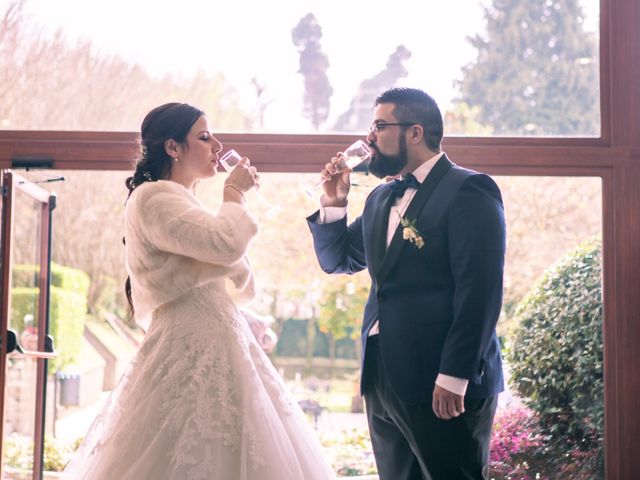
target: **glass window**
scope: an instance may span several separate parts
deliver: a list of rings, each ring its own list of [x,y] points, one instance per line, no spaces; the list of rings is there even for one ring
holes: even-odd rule
[[[503,341],[507,390],[501,395],[492,446],[492,470],[515,478],[552,476],[559,470],[569,479],[578,470],[590,478],[601,478],[603,442],[602,315],[599,244],[602,237],[602,187],[600,178],[496,176],[504,201],[508,235],[503,310],[497,329]],[[318,266],[305,218],[317,208],[317,202],[305,194],[299,183],[317,180],[318,174],[262,174],[262,192],[269,201],[285,207],[278,217],[269,218],[262,202],[252,191],[247,194],[248,206],[260,220],[260,231],[250,247],[249,256],[256,275],[258,296],[251,308],[260,315],[272,315],[279,341],[271,358],[288,380],[295,378],[294,394],[312,378],[347,375],[345,392],[320,395],[317,389],[309,397],[323,400],[325,425],[333,425],[326,419],[352,408],[351,395],[356,392],[359,351],[358,333],[370,282],[366,271],[353,276],[324,274]],[[119,318],[126,319],[126,305],[122,292],[125,275],[122,240],[122,222],[126,172],[62,171],[30,171],[25,176],[59,195],[54,217],[53,262],[86,272],[89,277],[87,326],[107,345],[113,345],[107,332]],[[73,439],[83,435],[98,407],[87,401],[76,417],[68,415],[64,405],[48,414],[57,416],[55,436],[60,440]],[[351,220],[361,212],[366,196],[382,180],[360,173],[353,174],[348,213]],[[199,183],[196,194],[211,209],[220,204],[225,173],[216,178]],[[122,339],[116,351],[124,366],[131,355]],[[78,365],[92,365],[88,348],[79,352]],[[17,229],[17,245],[26,245],[29,229]],[[94,399],[104,398],[99,384],[91,384]],[[524,433],[527,441],[513,443]],[[360,414],[361,429],[365,429],[364,415]],[[65,182],[46,181],[65,176]],[[299,372],[313,372],[301,380]],[[27,218],[20,209],[16,218]],[[80,381],[89,382],[87,372]],[[554,423],[561,427],[549,430]]]
[[[166,101],[188,101],[206,110],[219,132],[364,133],[371,119],[371,108],[377,94],[392,86],[415,86],[430,92],[442,107],[448,134],[470,135],[599,136],[598,1],[590,0],[531,2],[525,0],[424,2],[408,8],[394,8],[388,3],[359,0],[339,3],[302,0],[278,9],[273,3],[248,0],[219,4],[194,0],[180,2],[68,0],[63,3],[40,0],[8,0],[0,10],[4,23],[0,43],[0,79],[3,101],[0,110],[0,129],[105,130],[137,131],[145,112]]]

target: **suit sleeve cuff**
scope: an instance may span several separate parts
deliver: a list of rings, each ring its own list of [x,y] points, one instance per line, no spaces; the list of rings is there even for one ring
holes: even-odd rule
[[[319,215],[317,221],[318,224],[322,224],[333,223],[345,217],[347,213],[347,207],[323,207],[321,206],[319,210]]]
[[[462,396],[466,395],[466,391],[468,384],[469,380],[446,375],[440,373],[437,378],[435,384],[455,394]]]

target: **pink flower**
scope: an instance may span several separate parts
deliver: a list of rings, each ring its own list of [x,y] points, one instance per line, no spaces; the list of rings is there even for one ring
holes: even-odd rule
[[[492,434],[490,454],[490,462],[492,471],[507,478],[518,478],[524,480],[539,478],[530,468],[530,461],[535,456],[536,450],[543,445],[543,439],[535,428],[536,420],[532,411],[522,407],[500,409],[496,414]]]

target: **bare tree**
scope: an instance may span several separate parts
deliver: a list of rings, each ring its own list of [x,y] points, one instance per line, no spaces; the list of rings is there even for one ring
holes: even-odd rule
[[[158,79],[152,77],[140,66],[126,61],[117,55],[98,54],[89,40],[81,40],[72,44],[59,30],[52,35],[44,35],[40,29],[31,26],[23,8],[28,0],[12,0],[0,18],[0,90],[2,97],[0,104],[0,127],[18,129],[113,130],[137,131],[143,117],[151,108],[168,101],[187,101],[207,110],[217,128],[240,131],[252,122],[240,108],[236,92],[230,88],[222,74],[208,74],[202,71],[188,78],[166,77]]]
[[[550,266],[589,237],[600,236],[602,231],[601,196],[600,180],[593,178],[533,177],[496,177],[503,194],[507,224],[507,251],[505,273],[504,309],[508,320],[500,326],[503,331],[507,329],[510,315],[517,304],[531,288],[541,274]]]
[[[267,95],[267,88],[265,84],[261,83],[257,76],[251,78],[251,83],[254,89],[256,97],[256,115],[255,115],[258,128],[261,129],[264,127],[264,117],[266,110],[270,104],[274,101],[274,98]]]

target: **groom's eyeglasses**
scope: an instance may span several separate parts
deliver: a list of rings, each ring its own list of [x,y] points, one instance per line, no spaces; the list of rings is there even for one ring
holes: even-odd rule
[[[414,123],[391,123],[381,122],[377,122],[371,124],[369,129],[370,133],[377,135],[380,131],[384,130],[386,127],[391,126],[411,126],[416,124]]]

